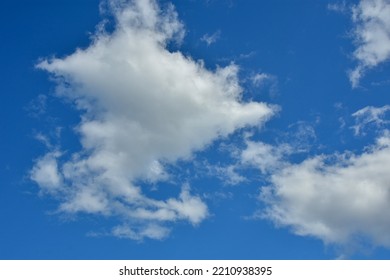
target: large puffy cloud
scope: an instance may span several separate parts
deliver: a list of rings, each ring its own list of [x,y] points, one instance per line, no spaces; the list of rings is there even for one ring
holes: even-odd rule
[[[354,38],[356,42],[357,48],[353,54],[354,58],[357,60],[358,64],[354,70],[350,71],[349,77],[353,87],[359,86],[359,82],[365,71],[376,66],[381,63],[390,59],[390,0],[361,0],[359,4],[353,8],[353,20],[356,26],[354,30]]]
[[[81,150],[73,153],[69,160],[51,152],[37,160],[31,172],[31,179],[37,182],[42,189],[54,190],[61,201],[59,209],[67,213],[89,213],[121,216],[124,224],[113,229],[112,233],[117,236],[138,239],[145,237],[161,239],[168,234],[167,223],[182,220],[196,225],[206,218],[208,213],[207,207],[200,197],[192,194],[188,185],[184,186],[178,196],[162,200],[148,197],[136,182],[140,180],[157,183],[170,177],[164,166],[178,160],[191,158],[194,152],[204,149],[215,139],[227,137],[237,129],[249,126],[259,126],[273,114],[275,108],[262,103],[241,101],[242,90],[237,77],[238,66],[233,65],[218,68],[214,71],[207,70],[201,61],[195,61],[178,51],[168,51],[167,44],[173,40],[179,41],[183,38],[184,28],[171,5],[162,11],[154,0],[136,0],[128,2],[109,1],[116,20],[116,28],[112,33],[98,32],[89,48],[79,49],[66,57],[40,61],[37,67],[50,73],[57,82],[57,94],[75,103],[81,115],[81,120],[76,129],[82,146]]]
[[[390,247],[390,218],[388,214],[390,210],[390,175],[388,167],[390,166],[390,135],[388,131],[384,131],[375,144],[366,148],[362,154],[355,154],[348,152],[326,156],[322,155],[309,158],[298,164],[290,164],[282,167],[270,177],[270,185],[262,189],[261,200],[267,204],[262,216],[272,220],[278,225],[290,227],[296,234],[304,236],[311,236],[321,239],[326,243],[330,243],[348,246],[358,244],[361,240],[365,240],[374,245]]]
[[[369,127],[375,127],[376,142],[372,145],[366,146],[360,153],[347,151],[342,153],[312,156],[294,164],[289,158],[300,152],[299,146],[294,145],[292,140],[287,144],[272,145],[247,139],[245,140],[246,148],[240,152],[239,161],[241,165],[249,165],[259,169],[268,183],[266,186],[261,187],[259,199],[264,204],[264,208],[256,212],[254,216],[259,218],[271,220],[275,225],[289,228],[297,235],[315,237],[328,244],[337,244],[349,249],[358,247],[365,244],[390,248],[390,218],[388,214],[390,210],[390,131],[386,128],[389,123],[386,118],[386,114],[389,110],[389,106],[377,107],[367,106],[351,114],[355,119],[354,134],[361,134]]]

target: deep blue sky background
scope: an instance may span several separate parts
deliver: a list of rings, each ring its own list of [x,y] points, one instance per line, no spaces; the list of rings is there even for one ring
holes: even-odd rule
[[[65,101],[53,96],[55,85],[44,71],[36,69],[35,65],[40,59],[53,56],[63,57],[89,45],[91,35],[104,15],[99,12],[99,0],[27,1],[0,1],[0,50],[2,57],[0,92],[2,100],[0,114],[2,134],[0,142],[0,259],[332,259],[345,252],[338,245],[326,245],[319,239],[294,235],[288,228],[275,226],[271,221],[248,218],[264,206],[256,198],[264,179],[259,175],[239,186],[226,186],[211,175],[193,178],[191,184],[200,192],[228,192],[230,197],[206,199],[211,216],[194,228],[186,222],[176,223],[169,237],[163,240],[150,240],[136,241],[108,236],[94,236],[93,232],[103,232],[118,222],[117,218],[82,214],[72,217],[56,213],[58,205],[55,199],[39,194],[39,187],[29,179],[29,171],[38,157],[45,153],[46,148],[34,136],[38,131],[53,135],[52,127],[63,126],[60,144],[66,150],[78,150],[80,145],[72,129],[81,120],[76,110]],[[297,162],[311,155],[347,150],[360,152],[364,146],[374,143],[372,134],[356,137],[348,127],[354,124],[350,114],[366,106],[383,106],[389,103],[389,65],[385,64],[368,72],[361,82],[361,87],[352,90],[346,71],[356,65],[350,55],[355,48],[349,33],[352,28],[351,15],[328,10],[328,1],[236,1],[232,0],[196,1],[173,1],[187,33],[181,46],[171,46],[196,59],[203,59],[207,68],[215,69],[216,65],[225,66],[234,61],[240,68],[240,76],[245,98],[280,105],[280,113],[267,122],[262,130],[255,132],[255,138],[273,144],[285,141],[300,141],[296,134],[301,123],[314,128],[316,137],[301,140],[311,142],[307,153],[295,155]],[[348,256],[354,259],[388,259],[390,255],[388,249],[367,247]],[[263,87],[254,87],[248,77],[259,72],[269,73],[275,77],[274,81]],[[198,153],[199,160],[206,159],[212,163],[223,160],[215,150],[218,142],[205,151]],[[220,34],[215,43],[208,45],[201,39],[203,35],[216,33]],[[45,111],[40,113],[39,95],[47,95]],[[249,168],[242,173],[249,177],[257,172]],[[347,128],[340,129],[340,117],[347,121]],[[188,163],[182,163],[191,170],[196,170]]]

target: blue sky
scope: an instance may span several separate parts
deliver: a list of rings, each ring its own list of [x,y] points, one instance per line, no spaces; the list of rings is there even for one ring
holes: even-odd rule
[[[336,1],[264,1],[204,0],[164,1],[142,0],[28,1],[0,2],[2,50],[1,116],[0,199],[0,259],[388,259],[390,244],[390,176],[388,171],[390,164],[390,63],[390,2],[386,0]]]

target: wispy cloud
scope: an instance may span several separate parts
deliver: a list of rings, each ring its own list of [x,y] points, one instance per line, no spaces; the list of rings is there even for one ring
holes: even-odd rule
[[[275,78],[274,76],[266,73],[257,73],[251,77],[251,80],[252,82],[255,86],[260,87],[267,83],[268,82],[274,80]]]
[[[262,89],[266,88],[271,96],[275,96],[276,93],[277,95],[278,89],[278,78],[274,75],[267,73],[256,73],[249,77],[249,79],[252,84],[255,88]]]
[[[225,165],[212,165],[206,162],[201,163],[204,165],[207,170],[208,175],[219,179],[226,185],[234,186],[248,181],[244,176],[240,175],[238,171],[235,169],[239,168],[239,166],[235,164]]]
[[[361,134],[364,133],[364,129],[368,126],[375,126],[376,129],[382,130],[383,126],[390,123],[389,118],[386,118],[386,114],[390,111],[390,105],[385,105],[384,107],[378,107],[368,106],[362,109],[361,109],[351,115],[355,118],[355,124],[352,128],[357,136]]]
[[[61,193],[59,210],[68,213],[86,213],[120,217],[124,224],[111,230],[113,235],[135,239],[150,238],[160,239],[166,237],[173,222],[186,221],[194,225],[201,223],[208,215],[208,208],[199,195],[193,195],[190,186],[185,183],[176,196],[162,200],[148,197],[137,182],[142,181],[158,182],[167,178],[166,165],[191,158],[194,151],[200,151],[217,138],[226,137],[238,129],[249,126],[257,126],[270,118],[274,112],[273,107],[263,103],[241,101],[242,90],[237,77],[238,67],[233,64],[215,71],[207,70],[204,66],[179,52],[170,52],[165,48],[169,41],[182,39],[185,31],[173,7],[162,10],[154,0],[135,0],[125,4],[121,1],[110,1],[110,6],[116,20],[116,28],[111,34],[100,29],[90,46],[78,50],[63,58],[55,58],[41,61],[36,67],[50,73],[57,82],[57,95],[62,98],[71,99],[76,105],[82,119],[76,129],[82,146],[81,150],[74,152],[69,158],[51,151],[39,159],[31,171],[31,178],[43,189],[54,189]]]
[[[145,237],[153,239],[158,239],[160,240],[166,238],[169,234],[170,232],[168,228],[162,227],[157,224],[154,224],[150,223],[145,227],[141,229],[138,231],[134,230],[132,226],[126,225],[121,225],[117,226],[112,229],[111,234],[116,237],[121,238],[137,240],[141,240]]]
[[[327,5],[327,9],[331,11],[342,13],[348,12],[350,8],[347,4],[346,1],[342,1],[338,2],[330,3]]]
[[[42,94],[40,94],[34,99],[30,101],[28,105],[24,108],[27,112],[29,116],[36,118],[37,118],[41,117],[45,112],[46,114],[47,102],[47,96]]]
[[[201,41],[205,42],[208,46],[215,43],[220,37],[221,33],[221,31],[219,30],[217,31],[210,35],[211,34],[205,34],[201,37]]]

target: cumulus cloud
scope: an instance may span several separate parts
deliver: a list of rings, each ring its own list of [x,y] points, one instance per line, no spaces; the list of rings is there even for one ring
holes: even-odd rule
[[[42,191],[52,193],[56,193],[61,187],[63,183],[62,176],[58,169],[57,159],[61,154],[58,152],[50,152],[45,155],[37,160],[35,164],[30,173],[32,181],[40,182],[39,183]]]
[[[390,219],[388,214],[390,210],[390,174],[388,168],[390,164],[390,131],[384,131],[382,136],[378,138],[375,144],[366,148],[363,153],[357,154],[347,152],[339,154],[315,156],[296,164],[288,164],[270,176],[270,185],[261,189],[261,200],[267,205],[261,217],[272,220],[276,225],[290,227],[295,234],[303,236],[312,236],[320,239],[329,244],[337,244],[346,246],[355,245],[362,240],[368,241],[371,245],[390,247]]]
[[[77,50],[66,57],[42,60],[36,67],[50,73],[57,82],[57,95],[70,100],[75,104],[82,118],[76,129],[82,148],[67,158],[49,153],[37,161],[31,172],[31,178],[42,188],[58,188],[61,192],[59,209],[67,213],[88,213],[100,215],[114,215],[123,218],[124,225],[114,229],[112,233],[117,236],[138,239],[144,237],[162,239],[169,233],[169,223],[182,220],[197,225],[208,216],[207,206],[198,195],[192,195],[189,185],[184,185],[178,196],[162,200],[148,197],[136,182],[142,180],[156,183],[169,177],[165,165],[192,158],[195,152],[205,148],[216,139],[227,137],[237,129],[252,126],[259,126],[273,115],[275,109],[267,104],[256,102],[245,102],[241,100],[242,92],[237,75],[238,67],[234,65],[219,67],[214,71],[207,70],[203,64],[183,55],[180,51],[168,51],[167,44],[173,40],[182,40],[185,31],[172,5],[162,10],[154,0],[135,0],[131,1],[110,1],[110,6],[116,20],[116,29],[111,33],[99,30],[88,48]]]
[[[246,148],[239,153],[240,166],[250,165],[258,169],[263,175],[268,185],[261,187],[259,199],[264,203],[264,208],[254,214],[256,218],[268,219],[274,222],[277,226],[290,228],[295,234],[303,236],[310,236],[320,239],[327,244],[337,244],[349,249],[359,247],[362,243],[377,246],[390,247],[390,239],[388,233],[390,229],[390,220],[387,214],[390,209],[390,175],[388,168],[390,164],[390,131],[386,129],[387,120],[386,114],[390,109],[388,105],[381,107],[368,106],[352,114],[356,121],[355,133],[361,134],[367,126],[375,126],[377,138],[374,144],[366,147],[360,153],[348,151],[326,155],[311,156],[299,162],[293,162],[290,156],[307,151],[298,143],[294,143],[293,139],[278,145],[273,145],[248,139],[245,140]],[[303,134],[312,138],[316,135],[311,126],[294,136],[298,139],[304,139]],[[298,122],[298,125],[308,126],[304,123]]]
[[[354,32],[354,37],[357,47],[353,54],[358,64],[349,74],[350,81],[353,87],[357,87],[361,78],[367,70],[373,68],[379,64],[389,60],[390,56],[390,0],[361,0],[360,3],[353,8],[353,15],[352,17],[355,25]]]

